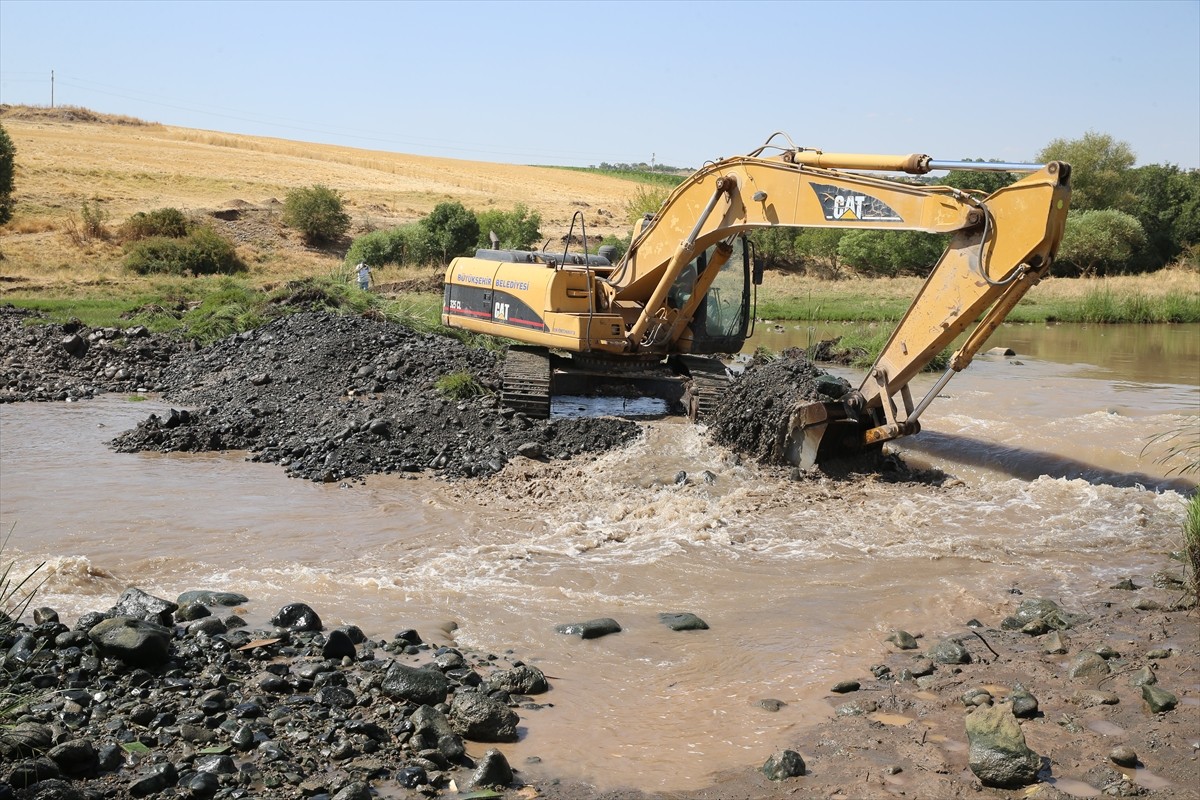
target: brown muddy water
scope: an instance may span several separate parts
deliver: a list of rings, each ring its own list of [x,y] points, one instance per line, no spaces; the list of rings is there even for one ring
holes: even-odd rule
[[[508,649],[552,675],[551,707],[523,711],[522,741],[503,747],[516,767],[616,787],[665,790],[701,787],[721,770],[759,765],[779,747],[803,745],[806,726],[832,715],[834,681],[863,677],[884,651],[883,638],[896,627],[935,636],[974,617],[994,625],[1020,601],[1011,588],[1071,605],[1128,575],[1143,584],[1180,543],[1184,500],[1195,482],[1172,475],[1147,437],[1200,423],[1200,327],[1005,326],[990,342],[1017,350],[1017,358],[983,357],[950,383],[924,417],[925,432],[898,447],[910,464],[938,466],[962,481],[950,487],[787,480],[786,475],[740,463],[679,419],[646,422],[644,438],[621,452],[545,466],[516,463],[485,484],[381,476],[351,487],[289,480],[278,466],[246,462],[244,455],[116,454],[105,443],[164,405],[115,397],[74,404],[19,404],[0,407],[0,519],[19,572],[47,560],[47,580],[37,600],[68,617],[109,606],[127,585],[169,598],[191,588],[227,589],[252,597],[244,616],[259,625],[288,601],[308,601],[329,627],[354,622],[376,639],[414,626],[430,641],[500,653]],[[623,633],[588,642],[554,633],[554,625],[604,616],[619,620]],[[760,329],[754,346],[804,345],[813,332],[795,325]],[[659,612],[694,611],[711,625],[707,632],[673,633],[657,621]],[[765,698],[787,703],[773,714],[757,703]],[[692,477],[683,487],[673,482],[680,469]]]

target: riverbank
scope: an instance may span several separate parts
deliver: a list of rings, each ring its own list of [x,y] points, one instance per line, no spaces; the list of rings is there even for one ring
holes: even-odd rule
[[[608,775],[604,789],[547,775],[535,758],[511,764],[502,749],[556,710],[555,678],[536,668],[537,653],[488,653],[427,642],[429,631],[365,632],[353,624],[326,629],[317,610],[299,601],[275,611],[267,628],[247,627],[244,617],[262,619],[270,612],[236,591],[187,590],[172,601],[129,588],[111,608],[61,620],[54,609],[39,606],[17,625],[3,628],[4,692],[11,699],[0,734],[2,797],[329,797],[364,800],[376,792],[393,797],[453,797],[565,800],[776,800],[796,796],[860,800],[898,797],[1118,797],[1193,798],[1200,732],[1200,655],[1195,646],[1195,601],[1185,594],[1175,567],[1096,589],[1078,606],[1023,595],[1018,586],[995,588],[995,618],[945,621],[943,629],[893,632],[879,643],[878,662],[827,687],[831,715],[795,730],[790,775],[760,769],[785,752],[751,754],[745,767],[715,775],[709,789],[659,793],[611,787],[621,781]],[[994,714],[1011,739],[999,742],[971,720]],[[788,703],[764,696],[747,713],[771,715]]]

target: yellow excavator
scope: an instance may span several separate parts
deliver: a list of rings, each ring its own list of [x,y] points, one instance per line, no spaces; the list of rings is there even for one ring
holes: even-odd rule
[[[859,387],[835,401],[796,404],[785,432],[788,460],[804,468],[919,431],[919,417],[951,378],[966,366],[1025,293],[1048,273],[1062,239],[1070,197],[1070,166],[936,160],[921,154],[899,156],[835,153],[795,146],[779,132],[749,154],[708,163],[680,184],[656,212],[636,224],[628,251],[616,261],[604,252],[588,255],[583,221],[583,253],[486,249],[451,261],[444,278],[443,324],[518,341],[506,358],[502,397],[506,404],[533,417],[548,417],[551,394],[587,394],[617,382],[640,393],[675,398],[696,419],[712,412],[728,379],[724,365],[711,355],[737,353],[753,329],[752,287],[762,282],[762,268],[744,234],[777,226],[919,231],[951,235],[949,244]],[[892,172],[920,175],[943,170],[983,170],[1031,173],[988,196],[945,186],[903,182],[877,175]],[[908,384],[925,366],[973,323],[975,327],[952,356],[947,370],[919,402],[914,403]]]

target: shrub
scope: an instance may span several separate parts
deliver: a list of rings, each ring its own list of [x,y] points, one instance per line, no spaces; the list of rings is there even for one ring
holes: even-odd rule
[[[188,220],[180,210],[172,207],[166,207],[148,212],[136,212],[121,226],[120,235],[126,242],[155,237],[182,238],[188,234],[189,228]]]
[[[106,240],[110,238],[110,233],[107,227],[109,214],[98,202],[92,203],[85,202],[81,205],[80,214],[78,218],[73,214],[68,217],[66,227],[68,235],[75,244],[81,246],[93,240]]]
[[[452,258],[470,252],[479,238],[480,226],[476,216],[459,202],[445,202],[437,205],[431,213],[419,221],[428,235],[431,254],[440,257],[442,265],[447,264]]]
[[[346,267],[352,267],[363,261],[373,267],[389,264],[400,266],[427,263],[436,259],[429,232],[419,222],[387,230],[375,231],[356,238],[349,248],[345,261]]]
[[[155,236],[135,242],[128,247],[124,263],[127,269],[139,274],[203,275],[212,274],[231,274],[245,270],[246,266],[238,257],[234,245],[209,227],[195,227],[182,239]]]
[[[311,187],[292,190],[288,192],[285,198],[283,217],[284,224],[301,232],[309,244],[336,240],[348,231],[350,226],[350,217],[344,210],[341,196],[337,191],[319,184]]]
[[[945,235],[930,235],[926,233],[909,231],[852,230],[843,235],[837,245],[837,253],[845,263],[858,270],[880,276],[894,276],[902,274],[923,274],[936,263],[946,247],[949,237]]]
[[[490,234],[494,232],[499,239],[499,248],[529,250],[541,240],[542,235],[539,229],[541,218],[539,213],[530,211],[524,204],[517,204],[512,211],[490,210],[477,213],[479,232],[477,247],[488,248],[492,247]]]
[[[634,196],[625,205],[624,209],[627,220],[632,223],[643,218],[645,214],[656,214],[670,194],[671,190],[667,187],[642,185],[638,187]]]
[[[15,148],[10,137],[0,124],[0,225],[8,222],[12,217],[13,206],[12,195],[14,181],[15,161]]]

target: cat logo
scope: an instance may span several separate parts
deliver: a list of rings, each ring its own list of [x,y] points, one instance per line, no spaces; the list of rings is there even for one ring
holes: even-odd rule
[[[875,197],[836,186],[813,183],[811,185],[821,203],[825,219],[831,221],[853,221],[858,220],[903,222],[902,218],[888,205]]]

